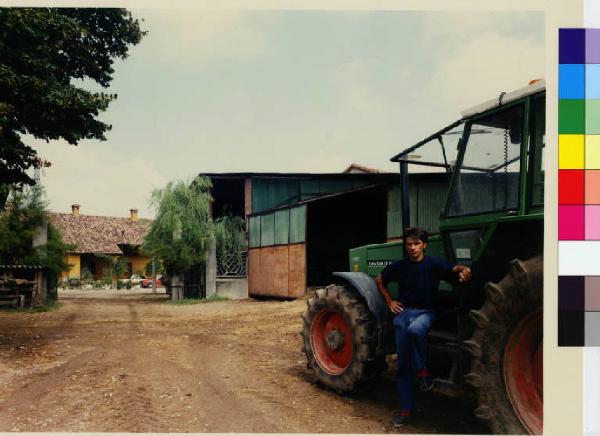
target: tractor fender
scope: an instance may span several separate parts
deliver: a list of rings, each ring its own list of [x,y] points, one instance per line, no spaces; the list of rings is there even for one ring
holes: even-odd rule
[[[366,301],[369,309],[376,319],[379,324],[390,318],[390,312],[384,299],[377,288],[375,280],[371,277],[363,272],[333,272],[333,275],[341,278],[347,281]]]

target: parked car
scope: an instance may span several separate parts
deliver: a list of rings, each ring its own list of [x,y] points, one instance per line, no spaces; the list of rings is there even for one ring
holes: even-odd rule
[[[143,288],[147,288],[152,287],[152,278],[146,278],[141,281],[141,285]],[[156,280],[156,285],[157,287],[161,287],[163,286],[161,281],[162,277],[162,275],[157,275]]]
[[[129,278],[127,279],[122,279],[118,280],[124,285],[125,285],[129,284],[131,286],[141,285],[142,281],[146,279],[146,277],[142,275],[134,274]]]

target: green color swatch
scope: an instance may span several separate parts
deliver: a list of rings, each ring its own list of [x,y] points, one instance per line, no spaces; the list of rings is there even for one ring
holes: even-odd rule
[[[559,134],[583,134],[586,126],[585,119],[586,111],[585,100],[581,99],[559,99]]]

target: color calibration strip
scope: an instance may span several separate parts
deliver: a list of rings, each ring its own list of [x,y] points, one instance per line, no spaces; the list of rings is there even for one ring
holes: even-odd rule
[[[559,270],[558,289],[559,295],[558,346],[600,346],[600,29],[559,29],[559,171],[558,188]]]

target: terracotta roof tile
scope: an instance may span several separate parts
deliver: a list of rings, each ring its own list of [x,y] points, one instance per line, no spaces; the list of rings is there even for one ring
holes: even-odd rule
[[[66,213],[50,213],[49,217],[51,222],[62,232],[63,241],[77,246],[71,253],[91,253],[114,254],[123,254],[117,244],[141,245],[149,230],[151,221],[143,219],[133,222],[130,218],[118,217],[83,215],[76,216]]]

